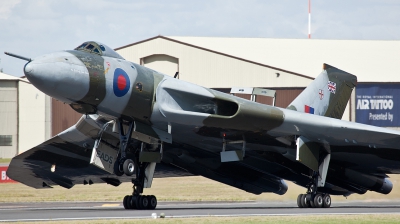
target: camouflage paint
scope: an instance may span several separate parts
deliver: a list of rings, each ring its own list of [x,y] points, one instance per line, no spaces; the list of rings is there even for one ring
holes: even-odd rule
[[[128,103],[122,115],[130,120],[133,118],[138,120],[146,124],[151,124],[150,119],[155,98],[155,90],[164,76],[152,70],[139,65],[135,64],[135,67],[137,71],[137,78],[133,83],[131,95]]]
[[[328,107],[324,116],[341,119],[345,110],[347,104],[350,98],[352,91],[357,84],[357,77],[334,67],[326,64],[324,64],[324,68],[327,72],[329,80],[336,83],[336,92],[334,97],[331,97]]]
[[[357,77],[351,74],[336,68],[327,64],[323,64],[323,72],[289,105],[287,109],[306,112],[304,107],[310,107],[313,114],[334,118],[341,119],[343,115],[352,91],[357,83]],[[335,87],[330,91],[327,83],[334,83]]]
[[[87,69],[89,73],[90,81],[89,91],[88,91],[87,95],[77,102],[77,104],[89,105],[95,108],[100,104],[106,95],[105,78],[104,64],[104,60],[101,56],[93,54],[88,54],[88,53],[75,50],[70,50],[66,51],[72,54],[82,61]],[[74,106],[71,107],[75,110]],[[85,110],[84,105],[82,108]],[[81,113],[81,111],[77,111]]]
[[[280,126],[284,120],[284,115],[283,111],[277,108],[270,106],[261,104],[246,100],[236,97],[217,91],[213,90],[208,90],[214,95],[217,100],[232,102],[236,103],[238,106],[237,112],[231,116],[224,116],[212,114],[207,118],[203,122],[204,126],[211,127],[215,127],[223,129],[229,129],[247,131],[267,131]]]

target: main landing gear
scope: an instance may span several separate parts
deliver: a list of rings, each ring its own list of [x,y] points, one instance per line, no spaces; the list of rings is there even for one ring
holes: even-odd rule
[[[299,208],[329,208],[331,205],[331,198],[329,194],[322,194],[318,191],[318,187],[324,187],[329,166],[331,156],[330,152],[330,146],[327,144],[322,144],[308,139],[303,136],[299,136],[296,140],[297,149],[296,160],[309,168],[311,173],[310,183],[307,186],[307,194],[300,194],[297,199],[297,203]]]
[[[311,183],[308,185],[308,189],[306,194],[299,194],[297,198],[297,204],[299,208],[329,208],[331,205],[331,198],[329,194],[326,194],[318,193],[316,185],[317,183],[318,173],[315,173],[312,179],[313,179]]]
[[[147,180],[146,173],[146,168],[151,164],[148,162],[140,162],[139,157],[140,149],[135,149],[129,153],[129,159],[127,153],[127,149],[131,141],[132,132],[134,127],[134,122],[129,122],[129,127],[126,133],[125,132],[122,124],[123,120],[119,119],[118,125],[119,129],[120,141],[118,157],[114,165],[114,172],[117,176],[121,176],[124,174],[128,176],[133,176],[131,175],[136,174],[136,178],[132,179],[133,187],[133,191],[132,195],[126,195],[123,200],[123,205],[125,209],[138,209],[143,210],[147,209],[151,210],[156,208],[157,204],[157,198],[153,195],[146,196],[142,195],[145,184],[145,180]]]
[[[155,196],[153,195],[146,196],[142,195],[126,195],[123,200],[123,205],[125,209],[129,209],[148,210],[152,210],[156,208],[157,204],[157,200]]]
[[[308,194],[299,194],[297,200],[297,204],[299,208],[329,208],[331,205],[331,198],[329,194],[312,194],[306,193]]]
[[[124,197],[123,201],[123,205],[125,209],[151,210],[155,209],[157,205],[157,198],[153,195],[145,196],[147,195],[142,195],[145,183],[144,183],[146,178],[145,171],[147,167],[150,163],[144,162],[139,162],[138,159],[135,159],[134,168],[136,172],[136,178],[131,180],[134,185],[133,187],[133,191],[132,195],[128,195]],[[125,171],[126,166],[123,166]],[[135,158],[138,158],[136,155]]]

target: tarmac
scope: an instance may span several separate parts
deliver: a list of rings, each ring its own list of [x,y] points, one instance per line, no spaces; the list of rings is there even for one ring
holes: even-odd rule
[[[31,203],[0,203],[0,222],[13,222],[32,221],[41,222],[45,221],[76,220],[96,220],[119,219],[149,219],[160,216],[161,212],[165,214],[165,218],[214,217],[266,216],[277,216],[332,215],[371,214],[400,214],[400,201],[373,202],[357,201],[332,203],[332,208],[298,208],[294,202],[245,201],[247,202],[159,202],[155,210],[125,210],[120,202],[53,202]]]

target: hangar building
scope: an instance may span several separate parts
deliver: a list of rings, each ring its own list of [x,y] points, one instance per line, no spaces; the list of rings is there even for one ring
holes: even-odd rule
[[[35,87],[25,78],[20,78],[2,73],[0,71],[0,158],[11,158],[38,145],[71,126],[75,124],[82,115],[77,113],[68,106],[44,94]]]
[[[0,73],[0,158],[10,158],[39,144],[51,137],[50,132],[50,109],[49,107],[51,99],[32,85],[25,78],[19,78],[2,73]]]

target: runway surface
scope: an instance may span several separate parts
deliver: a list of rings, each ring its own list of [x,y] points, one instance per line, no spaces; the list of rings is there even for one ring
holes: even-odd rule
[[[346,214],[374,214],[395,213],[400,214],[400,201],[382,202],[335,202],[330,209],[322,208],[318,209],[312,208],[302,209],[298,208],[294,202],[262,202],[256,201],[254,202],[159,202],[156,210],[125,210],[121,203],[87,202],[22,203],[0,203],[0,222],[9,221],[37,221],[60,220],[84,220],[107,219],[126,219],[151,218],[152,213],[157,213],[158,217],[161,212],[165,214],[166,218],[214,216],[252,216],[275,215],[323,215]]]

